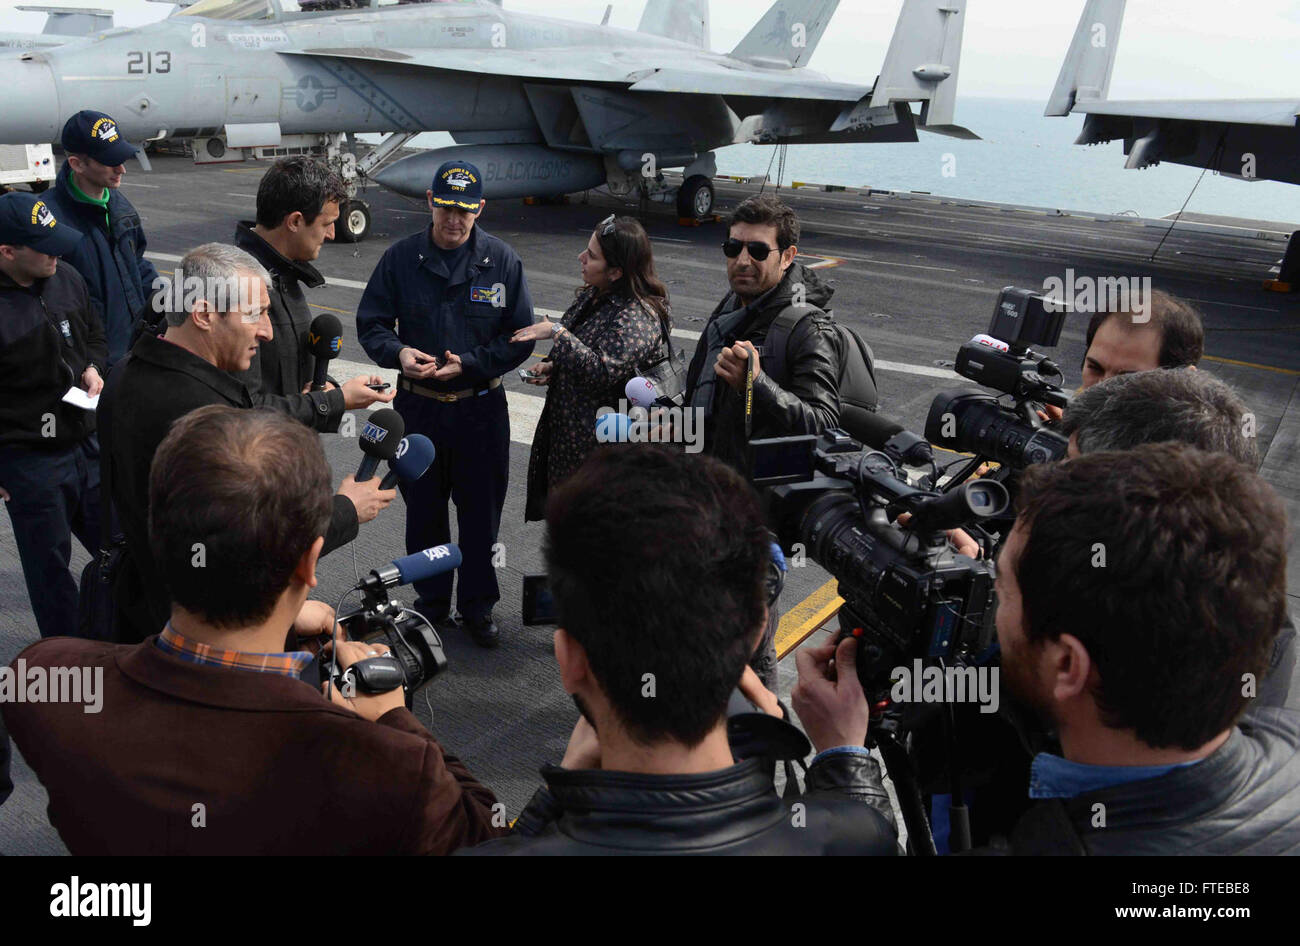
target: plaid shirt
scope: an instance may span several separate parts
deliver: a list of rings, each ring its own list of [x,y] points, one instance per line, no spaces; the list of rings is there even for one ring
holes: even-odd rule
[[[276,673],[297,678],[313,659],[313,655],[307,652],[271,653],[250,653],[216,648],[184,637],[175,631],[169,623],[156,640],[156,646],[164,652],[189,662],[206,665],[257,672]]]

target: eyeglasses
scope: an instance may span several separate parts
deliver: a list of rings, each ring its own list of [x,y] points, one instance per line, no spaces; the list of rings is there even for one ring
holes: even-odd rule
[[[601,237],[606,237],[612,235],[616,229],[616,215],[612,214],[604,220],[599,225]]]
[[[772,252],[777,249],[760,242],[746,242],[730,239],[721,245],[725,256],[732,259],[738,258],[743,250],[747,249],[751,258],[759,263],[765,261]]]

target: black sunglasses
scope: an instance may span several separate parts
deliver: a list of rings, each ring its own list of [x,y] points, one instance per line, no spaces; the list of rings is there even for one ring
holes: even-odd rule
[[[764,243],[758,242],[745,242],[734,239],[729,239],[721,246],[726,257],[733,259],[738,258],[743,249],[747,249],[751,258],[758,262],[765,261],[775,248],[771,247]]]

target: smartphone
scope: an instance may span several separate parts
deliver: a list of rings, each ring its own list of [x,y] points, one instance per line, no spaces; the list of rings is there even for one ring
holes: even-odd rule
[[[522,609],[523,613],[522,623],[526,626],[553,625],[558,623],[558,615],[553,597],[549,587],[548,575],[526,575],[523,579]]]
[[[526,383],[531,383],[534,379],[535,376],[527,369],[520,368],[518,372],[520,379]]]
[[[365,385],[372,390],[378,392],[386,392],[391,386],[387,383],[380,384],[373,384]]]

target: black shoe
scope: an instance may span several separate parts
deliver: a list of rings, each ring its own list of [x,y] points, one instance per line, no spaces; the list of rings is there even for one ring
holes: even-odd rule
[[[500,636],[499,629],[492,619],[491,615],[482,618],[472,619],[462,617],[461,625],[469,634],[476,644],[485,648],[493,648],[498,645]]]

